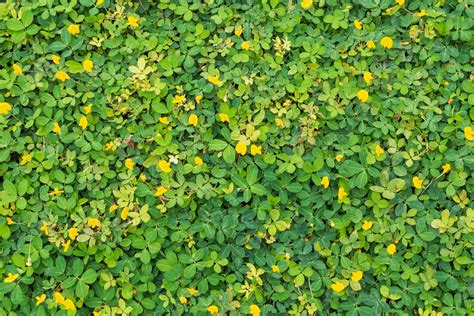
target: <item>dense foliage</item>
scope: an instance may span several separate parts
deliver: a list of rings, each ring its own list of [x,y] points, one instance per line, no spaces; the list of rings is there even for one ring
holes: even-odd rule
[[[0,315],[319,315],[330,314],[367,315],[465,315],[473,312],[474,280],[473,250],[474,132],[472,45],[473,10],[468,1],[444,0],[301,0],[160,0],[5,0],[0,7]]]

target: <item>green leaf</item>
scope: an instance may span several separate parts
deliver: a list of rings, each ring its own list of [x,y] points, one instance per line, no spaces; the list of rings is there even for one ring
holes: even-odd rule
[[[24,29],[25,28],[23,24],[18,20],[14,19],[11,19],[6,22],[6,24],[7,28],[13,31],[20,31]]]
[[[95,270],[91,269],[87,269],[84,273],[81,278],[82,281],[87,284],[91,284],[95,282],[97,278],[97,273]]]

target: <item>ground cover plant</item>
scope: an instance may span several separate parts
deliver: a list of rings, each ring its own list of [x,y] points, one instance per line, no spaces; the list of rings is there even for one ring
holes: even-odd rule
[[[473,250],[474,89],[472,81],[472,7],[469,1],[445,0],[253,0],[158,0],[5,0],[0,6],[0,315],[460,315],[473,314],[474,285]]]

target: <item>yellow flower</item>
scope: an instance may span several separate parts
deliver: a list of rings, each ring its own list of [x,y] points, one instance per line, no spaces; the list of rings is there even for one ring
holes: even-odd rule
[[[223,113],[219,113],[218,116],[219,120],[222,122],[229,122],[229,116],[227,114]]]
[[[160,123],[167,125],[169,124],[169,122],[168,117],[160,117],[159,119]]]
[[[474,140],[474,133],[473,129],[469,126],[467,126],[464,128],[464,132],[465,138],[469,141],[470,141]]]
[[[240,37],[243,32],[243,28],[241,26],[237,26],[236,28],[235,26],[234,34],[239,37]]]
[[[215,75],[217,76],[210,76],[208,77],[208,81],[215,85],[219,85],[223,83],[221,82],[223,81],[219,80],[219,75]]]
[[[102,5],[104,2],[104,0],[97,0],[96,5],[97,6]]]
[[[80,31],[80,27],[76,24],[72,24],[68,26],[67,30],[71,35],[75,35],[79,34]]]
[[[87,72],[91,72],[93,70],[94,64],[90,59],[85,59],[83,62],[83,69]]]
[[[253,316],[260,316],[260,309],[257,305],[253,304],[252,304],[249,309],[250,314]]]
[[[129,207],[124,207],[121,213],[121,218],[122,220],[126,220],[129,212]]]
[[[79,125],[82,129],[86,129],[88,125],[88,121],[86,116],[82,116],[79,121]]]
[[[6,220],[7,221],[7,225],[11,225],[15,223],[10,217],[7,217]]]
[[[171,168],[170,163],[165,161],[166,160],[160,160],[158,164],[159,167],[161,171],[167,173],[171,172]]]
[[[52,58],[53,63],[57,65],[60,63],[60,56],[56,55],[52,55],[51,60]]]
[[[198,295],[199,291],[193,288],[187,288],[188,295],[189,293],[191,296],[195,296]]]
[[[91,113],[92,108],[92,104],[89,104],[85,106],[84,107],[85,114],[87,114]]]
[[[362,229],[365,231],[369,230],[373,225],[373,222],[369,220],[365,220],[363,224],[362,225]]]
[[[362,102],[366,102],[368,100],[369,96],[368,92],[364,89],[362,89],[357,92],[357,98]]]
[[[372,78],[373,80],[373,76],[370,72],[366,71],[368,72],[364,72],[363,76],[364,80],[367,84],[371,84]]]
[[[64,193],[64,190],[60,190],[56,187],[54,187],[53,191],[48,193],[48,195],[57,196],[61,194],[62,193]]]
[[[23,75],[22,68],[18,65],[15,63],[13,65],[13,70],[14,74],[19,75]]]
[[[68,241],[64,243],[64,241],[61,245],[63,248],[65,253],[66,252],[67,252],[70,246],[71,240],[68,240]]]
[[[5,283],[11,283],[15,281],[19,276],[19,274],[16,274],[8,273],[6,278],[4,280]]]
[[[12,107],[9,103],[5,102],[0,102],[0,114],[8,114],[9,112],[12,108]]]
[[[20,161],[20,165],[24,165],[32,160],[32,154],[30,153],[27,154],[22,156]]]
[[[236,152],[243,156],[244,155],[245,155],[247,150],[247,146],[242,142],[238,142],[235,148]]]
[[[313,0],[302,0],[301,5],[302,8],[306,10],[307,9],[311,7],[313,3]]]
[[[338,293],[343,291],[345,288],[346,287],[342,282],[338,281],[336,282],[331,285],[332,290]]]
[[[200,104],[200,103],[203,98],[203,96],[201,95],[197,95],[195,98],[196,103],[199,104]]]
[[[111,205],[109,209],[109,212],[113,212],[118,209],[118,205],[114,203],[114,204]]]
[[[137,18],[133,16],[128,16],[127,21],[128,19],[128,23],[131,27],[135,27],[134,28],[139,26],[139,18]]]
[[[367,41],[367,44],[366,44],[368,48],[372,49],[376,47],[375,43],[371,40]]]
[[[168,191],[165,187],[161,186],[158,186],[156,192],[155,191],[155,196],[159,197],[160,196],[161,196]]]
[[[346,193],[343,187],[340,187],[338,191],[338,201],[342,201],[348,194],[347,191]]]
[[[385,48],[391,49],[393,45],[393,40],[389,37],[383,37],[380,42],[381,45]]]
[[[71,240],[75,240],[76,238],[79,234],[77,228],[73,227],[69,229],[68,234],[68,235]]]
[[[52,130],[53,132],[59,135],[61,134],[61,129],[58,123],[56,122],[55,122]]]
[[[273,272],[275,273],[279,273],[280,271],[279,267],[276,265],[272,265],[272,267],[271,267]]]
[[[417,189],[421,189],[422,188],[422,184],[423,182],[418,176],[414,176],[412,179],[413,186]]]
[[[74,311],[76,309],[74,304],[70,299],[66,299],[63,303],[63,305],[65,309],[65,310],[70,311]]]
[[[384,154],[384,150],[378,143],[377,146],[375,148],[375,154],[376,156],[380,156],[380,155]]]
[[[287,261],[291,259],[291,255],[288,253],[286,253],[285,256],[285,258]]]
[[[355,20],[354,23],[355,28],[359,30],[363,29],[362,28],[362,24],[359,20]]]
[[[335,156],[336,161],[340,162],[343,158],[343,155],[340,154]]]
[[[50,234],[49,233],[49,229],[46,222],[44,221],[43,220],[43,224],[40,228],[40,231],[43,231],[45,234],[46,235]]]
[[[397,249],[396,250],[396,245],[392,243],[392,244],[389,245],[386,250],[388,251],[386,252],[390,255],[394,255],[396,253]]]
[[[212,315],[218,314],[219,310],[217,306],[213,305],[209,306],[207,310],[208,310],[208,312]]]
[[[65,299],[61,293],[56,291],[53,295],[54,297],[55,304],[62,304],[65,300]]]
[[[321,179],[320,184],[323,185],[324,188],[328,188],[330,181],[328,176],[325,176]]]
[[[188,119],[188,123],[196,127],[198,123],[198,118],[196,114],[191,114]]]
[[[275,121],[276,125],[280,127],[284,127],[284,123],[283,120],[279,119],[281,118],[276,118]]]
[[[132,159],[131,158],[127,158],[125,161],[125,164],[126,168],[130,170],[133,169],[134,165],[134,163]]]
[[[101,225],[101,223],[99,219],[93,218],[88,218],[87,224],[93,228],[99,228]]]
[[[356,271],[352,273],[351,280],[355,282],[356,282],[360,281],[363,277],[363,272],[361,271]]]
[[[250,50],[250,45],[248,41],[244,41],[243,43],[242,41],[241,48],[245,50]]]
[[[405,1],[406,0],[395,0],[396,3],[401,6],[404,5]]]
[[[419,12],[415,14],[419,17],[423,17],[428,15],[426,11],[423,9]]]
[[[42,294],[39,296],[37,296],[35,297],[36,301],[36,306],[37,306],[44,302],[46,298],[46,294],[42,293],[44,294]]]
[[[55,78],[63,82],[70,79],[70,77],[66,72],[62,71],[57,71],[55,74]]]
[[[452,170],[451,164],[447,163],[442,166],[443,172],[443,173],[447,173]]]
[[[186,100],[186,96],[184,94],[182,95],[177,95],[173,97],[172,102],[173,104],[177,104],[179,105],[183,104]]]
[[[182,295],[179,299],[182,304],[186,304],[187,302],[187,298],[183,296]]]
[[[201,166],[203,164],[203,160],[199,157],[195,157],[194,159],[194,163],[198,166]]]
[[[254,144],[252,144],[250,148],[250,152],[252,156],[259,155],[263,154],[262,153],[262,147],[260,146],[258,146]]]

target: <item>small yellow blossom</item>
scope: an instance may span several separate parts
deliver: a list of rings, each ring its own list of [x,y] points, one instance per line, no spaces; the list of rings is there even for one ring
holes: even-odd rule
[[[401,6],[404,5],[405,1],[406,0],[395,0],[396,3]]]
[[[272,267],[271,267],[273,272],[275,273],[279,273],[280,271],[279,267],[276,265],[272,265]]]
[[[240,37],[243,32],[243,28],[241,26],[237,26],[236,28],[235,26],[234,34],[239,37]]]
[[[391,49],[393,46],[393,40],[389,37],[383,37],[380,42],[380,43],[384,48]]]
[[[422,188],[422,184],[423,182],[418,176],[414,176],[412,179],[413,186],[417,189],[421,189]]]
[[[165,187],[161,186],[158,186],[156,192],[155,191],[155,196],[159,197],[160,196],[161,196],[167,192],[168,191]]]
[[[171,172],[171,167],[170,163],[165,161],[166,160],[160,160],[158,164],[158,166],[162,172],[168,173]]]
[[[250,148],[250,152],[252,156],[259,155],[263,154],[262,153],[262,147],[260,146],[258,146],[254,144],[252,144]]]
[[[70,77],[66,72],[62,71],[57,71],[55,74],[55,78],[63,82],[70,79]]]
[[[61,133],[61,129],[58,123],[56,121],[53,126],[53,127],[52,131],[57,134],[60,135]]]
[[[88,121],[86,116],[82,116],[79,121],[79,125],[82,129],[86,129],[88,125]]]
[[[396,250],[396,245],[392,243],[392,244],[389,245],[386,250],[388,251],[386,252],[390,255],[394,255],[396,253],[397,249]]]
[[[55,291],[57,292],[54,292],[53,297],[54,295],[54,300],[55,304],[62,304],[65,300],[64,296],[59,292]]]
[[[128,24],[132,27],[134,28],[139,26],[139,18],[137,18],[133,16],[128,16],[127,21],[128,19]]]
[[[215,85],[219,85],[223,83],[221,82],[223,81],[219,80],[219,75],[214,75],[216,76],[210,76],[208,77],[208,81]]]
[[[45,234],[46,235],[50,234],[49,233],[49,229],[46,222],[44,221],[43,220],[43,224],[40,228],[40,231],[43,231]]]
[[[104,2],[104,0],[97,0],[96,5],[97,6],[102,5]]]
[[[99,228],[101,225],[101,221],[99,219],[93,218],[88,218],[87,224],[93,228]]]
[[[187,302],[187,298],[183,296],[182,295],[179,299],[181,303],[182,304],[186,304]]]
[[[343,187],[340,187],[338,191],[338,201],[342,201],[348,194]]]
[[[242,41],[241,48],[245,50],[250,50],[250,45],[248,41],[244,41],[243,43]]]
[[[63,247],[65,253],[66,252],[67,252],[70,246],[71,242],[71,240],[66,241],[68,242],[64,242],[60,245]]]
[[[351,278],[352,281],[356,282],[360,281],[363,277],[363,271],[356,271],[352,273]]]
[[[22,67],[18,65],[15,62],[13,65],[13,70],[14,74],[19,75],[23,75]]]
[[[109,209],[109,212],[113,212],[118,209],[118,205],[114,203],[114,204],[111,205]]]
[[[48,195],[55,196],[57,196],[65,192],[63,191],[65,190],[60,190],[56,187],[54,187],[53,191],[49,192]]]
[[[63,303],[63,308],[64,306],[65,310],[70,311],[74,311],[76,308],[74,304],[71,299],[66,299]]]
[[[196,114],[191,114],[188,119],[188,123],[194,126],[195,127],[197,126],[198,122],[198,118]]]
[[[238,142],[235,148],[236,152],[241,155],[242,155],[242,156],[246,154],[247,150],[247,146],[242,142]]]
[[[0,102],[0,114],[5,115],[3,114],[8,114],[9,112],[12,108],[12,107],[9,103],[5,102]]]
[[[15,223],[12,219],[13,218],[7,217],[6,219],[7,225],[11,225]]]
[[[320,183],[324,188],[328,188],[329,186],[330,181],[328,176],[324,176],[321,180]]]
[[[15,281],[19,276],[19,274],[16,274],[8,273],[6,278],[4,280],[5,283],[11,283]]]
[[[278,127],[284,127],[284,123],[282,119],[278,118],[277,119],[276,117],[275,122]]]
[[[213,305],[212,305],[210,306],[209,306],[207,310],[208,310],[208,311],[211,315],[215,315],[218,314],[219,310],[217,306]]]
[[[364,72],[363,76],[364,80],[367,84],[371,84],[372,79],[373,81],[373,76],[370,72],[366,71],[367,72]]]
[[[367,101],[369,97],[369,93],[364,89],[362,89],[357,92],[357,97],[361,102],[365,102]]]
[[[83,108],[85,112],[85,114],[87,114],[91,113],[92,108],[92,104],[87,104],[89,105],[84,106],[84,108]]]
[[[378,143],[375,148],[375,154],[376,156],[380,156],[380,155],[384,154],[384,150]]]
[[[223,113],[219,113],[218,116],[219,120],[222,122],[229,122],[229,116],[227,114]]]
[[[252,304],[249,309],[250,314],[253,316],[260,316],[260,309],[257,305],[253,304]]]
[[[345,286],[342,282],[338,281],[334,283],[331,286],[331,287],[333,291],[339,293],[343,291],[345,289],[346,285]]]
[[[355,28],[359,30],[363,29],[362,28],[362,24],[359,20],[355,20],[354,23]]]
[[[366,44],[369,49],[372,49],[376,47],[375,43],[373,42],[375,41],[369,40]]]
[[[87,72],[91,72],[93,70],[94,64],[90,59],[85,59],[83,62],[83,69]]]
[[[79,34],[80,31],[80,27],[76,24],[72,24],[68,26],[67,30],[71,35],[75,35]]]
[[[127,169],[132,170],[134,166],[134,163],[132,159],[131,158],[127,158],[125,161],[125,165]]]
[[[373,222],[369,220],[365,220],[363,224],[362,225],[362,229],[365,231],[369,230],[373,226]]]
[[[443,173],[447,173],[451,171],[452,169],[451,164],[449,163],[447,163],[442,166],[443,172]]]
[[[187,288],[188,295],[189,293],[191,296],[195,296],[198,295],[199,291],[193,288]]]
[[[417,15],[415,16],[422,17],[423,17],[428,15],[426,11],[423,9],[419,12],[415,14]]]
[[[335,156],[336,161],[340,162],[341,160],[342,162],[343,157],[344,156],[340,154]]]
[[[186,97],[183,93],[182,95],[177,95],[173,97],[172,102],[172,103],[176,105],[176,104],[179,105],[184,104],[182,103],[186,102]]]
[[[168,117],[160,117],[159,119],[160,123],[167,125],[169,124],[169,120]]]
[[[474,133],[473,129],[469,126],[466,126],[464,129],[464,134],[465,138],[469,141],[473,141],[474,139]]]
[[[20,161],[20,165],[24,165],[32,160],[32,154],[30,153],[27,154],[22,156]]]
[[[198,166],[201,166],[203,164],[203,160],[199,157],[195,157],[194,159],[194,163]]]
[[[68,235],[71,240],[75,240],[78,235],[79,235],[78,230],[77,228],[73,227],[69,229],[68,234]]]
[[[313,0],[302,0],[301,5],[302,8],[306,10],[307,9],[308,9],[312,6],[313,2]]]
[[[196,103],[199,104],[200,104],[200,103],[203,98],[203,96],[201,95],[197,95],[195,98]]]
[[[61,60],[60,56],[56,55],[52,55],[51,58],[54,64],[56,64],[56,65],[60,64],[60,58]]]
[[[129,212],[129,207],[124,207],[121,213],[121,218],[122,220],[126,220]]]
[[[44,302],[46,298],[46,294],[44,293],[40,295],[35,297],[36,301],[36,306],[37,306]]]

